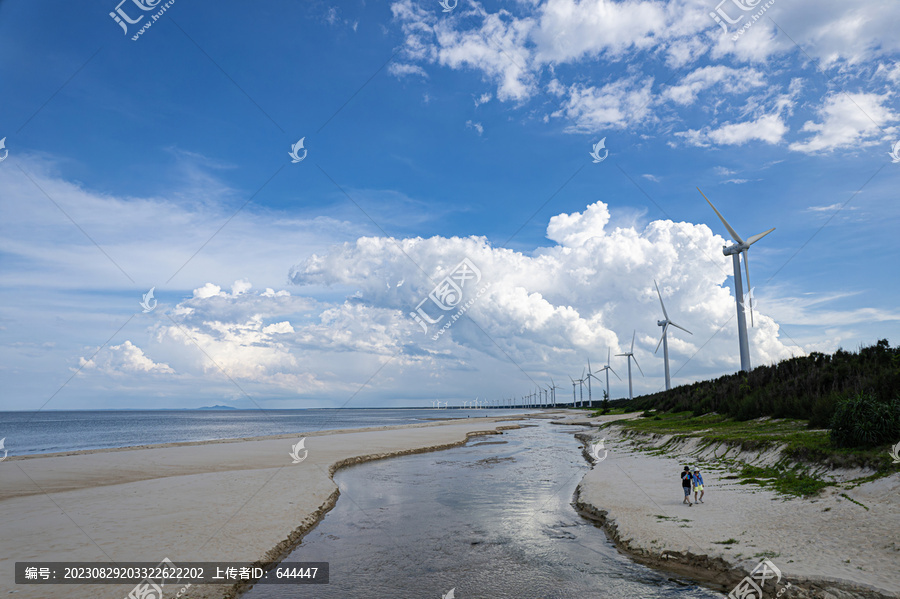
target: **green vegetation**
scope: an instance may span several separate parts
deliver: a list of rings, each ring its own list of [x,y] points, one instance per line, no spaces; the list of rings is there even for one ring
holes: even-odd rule
[[[786,495],[804,497],[817,494],[822,488],[835,484],[816,475],[806,464],[819,464],[829,467],[859,468],[864,467],[875,470],[874,474],[841,485],[848,489],[897,471],[885,448],[842,448],[833,446],[827,430],[808,429],[807,421],[796,419],[775,419],[765,418],[743,421],[716,414],[695,416],[690,412],[656,414],[652,417],[617,421],[610,424],[628,430],[649,434],[672,435],[675,442],[694,437],[700,439],[700,449],[712,448],[715,455],[724,455],[730,449],[761,452],[782,447],[782,462],[772,466],[763,467],[732,464],[727,458],[722,461],[723,465],[732,465],[739,469],[737,473],[722,476],[720,480],[740,480],[740,484],[756,484]],[[667,450],[663,448],[655,451],[665,454]]]
[[[651,410],[670,412],[691,411],[695,416],[715,412],[743,421],[765,416],[777,418],[794,418],[808,420],[811,428],[828,427],[839,403],[845,398],[864,392],[880,403],[891,403],[900,388],[900,347],[891,347],[887,340],[880,340],[875,345],[862,348],[857,352],[839,350],[832,355],[815,352],[803,357],[792,358],[775,364],[754,368],[749,374],[741,372],[636,398],[632,401],[618,400],[611,402],[616,408],[624,408],[628,411]]]
[[[712,542],[715,544],[729,545],[733,544],[737,544],[738,542],[735,538],[730,538],[724,541]]]
[[[860,393],[839,403],[832,418],[830,436],[832,443],[837,447],[871,447],[889,443],[900,437],[900,399],[894,399],[890,403],[878,401],[874,396],[868,393]]]
[[[853,499],[844,493],[841,493],[840,496],[851,502],[860,506],[869,511],[869,508],[863,504]]]
[[[614,424],[645,433],[670,434],[682,437],[700,437],[707,444],[735,444],[746,450],[764,450],[780,445],[786,445],[786,455],[792,459],[818,462],[832,460],[836,465],[861,466],[878,457],[874,451],[836,450],[830,444],[827,431],[808,429],[806,421],[794,419],[766,419],[747,421],[740,421],[723,415],[711,414],[696,417],[690,412],[656,414],[653,418],[618,421]]]
[[[833,483],[822,480],[812,475],[806,470],[799,467],[789,468],[781,466],[769,467],[759,467],[748,465],[743,467],[741,474],[742,480],[740,484],[757,484],[761,486],[768,487],[782,494],[804,497],[816,495],[824,488],[833,485]]]

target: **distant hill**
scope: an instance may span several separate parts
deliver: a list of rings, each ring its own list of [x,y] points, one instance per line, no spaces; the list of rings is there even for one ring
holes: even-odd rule
[[[772,365],[760,366],[747,373],[740,372],[715,379],[676,387],[670,390],[637,397],[626,406],[630,410],[644,410],[655,409],[674,412],[691,411],[696,415],[715,412],[743,420],[767,416],[771,417],[808,419],[810,427],[827,428],[839,400],[859,392],[869,393],[880,402],[887,402],[900,397],[900,347],[891,347],[887,340],[880,340],[876,344],[851,352],[840,349],[831,355],[815,352],[803,357],[792,358]]]
[[[216,406],[210,406],[197,408],[195,409],[202,410],[234,410],[238,409],[230,406],[218,405],[214,405]]]

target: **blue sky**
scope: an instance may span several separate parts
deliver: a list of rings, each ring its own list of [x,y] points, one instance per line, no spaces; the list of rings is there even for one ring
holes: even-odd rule
[[[562,381],[630,344],[632,330],[645,377],[635,378],[635,392],[654,392],[663,386],[654,278],[660,282],[671,317],[694,333],[670,336],[670,360],[676,384],[711,377],[738,369],[731,263],[720,254],[726,232],[695,188],[699,185],[743,237],[777,227],[750,251],[757,324],[751,333],[753,364],[898,337],[895,229],[900,166],[888,154],[899,139],[897,4],[777,1],[734,42],[709,16],[717,8],[742,25],[765,5],[757,2],[563,0],[477,3],[462,0],[448,13],[436,1],[218,3],[174,2],[135,42],[131,37],[166,3],[128,0],[119,7],[134,20],[127,36],[109,15],[118,3],[6,2],[0,3],[0,133],[10,154],[0,164],[1,409],[200,406],[218,402],[241,407],[429,405],[431,399],[520,396],[536,385]],[[438,341],[408,315],[466,257],[489,287]],[[137,304],[151,286],[160,305],[148,314]],[[303,136],[307,157],[293,164],[287,152]],[[595,164],[588,152],[603,137],[609,156]]]

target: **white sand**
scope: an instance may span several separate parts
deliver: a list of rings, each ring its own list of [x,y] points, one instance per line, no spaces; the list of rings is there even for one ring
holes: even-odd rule
[[[123,599],[134,585],[15,585],[13,574],[15,561],[141,561],[157,563],[167,557],[175,563],[231,561],[253,562],[274,556],[273,549],[291,547],[335,502],[339,493],[330,472],[338,463],[362,458],[431,450],[461,444],[470,434],[514,427],[506,418],[476,418],[418,425],[306,434],[307,459],[295,465],[288,454],[299,436],[198,444],[171,444],[138,449],[86,452],[54,457],[29,456],[9,459],[0,465],[0,512],[4,526],[0,538],[0,595],[15,592],[15,597],[41,599],[62,598]],[[190,588],[187,598],[222,597],[230,587],[225,584]],[[178,590],[167,587],[167,599]]]
[[[679,473],[692,460],[682,454],[656,457],[632,450],[613,427],[596,434],[597,438],[605,437],[608,456],[591,470],[581,483],[580,500],[608,514],[626,547],[636,554],[646,549],[652,558],[669,551],[719,557],[748,571],[761,559],[753,555],[768,551],[779,554],[771,559],[794,584],[803,579],[861,584],[890,596],[900,596],[900,473],[846,491],[827,488],[819,498],[786,500],[755,485],[739,485],[736,480],[722,480],[727,473],[702,469],[706,493],[703,504],[684,506]],[[840,497],[843,492],[869,509]],[[716,544],[732,538],[739,542],[731,545]]]

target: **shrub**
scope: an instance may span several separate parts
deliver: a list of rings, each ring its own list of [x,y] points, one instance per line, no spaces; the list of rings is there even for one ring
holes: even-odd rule
[[[830,440],[835,447],[870,447],[892,442],[900,436],[900,400],[895,399],[890,402],[880,402],[871,393],[860,393],[838,402],[831,421]]]

